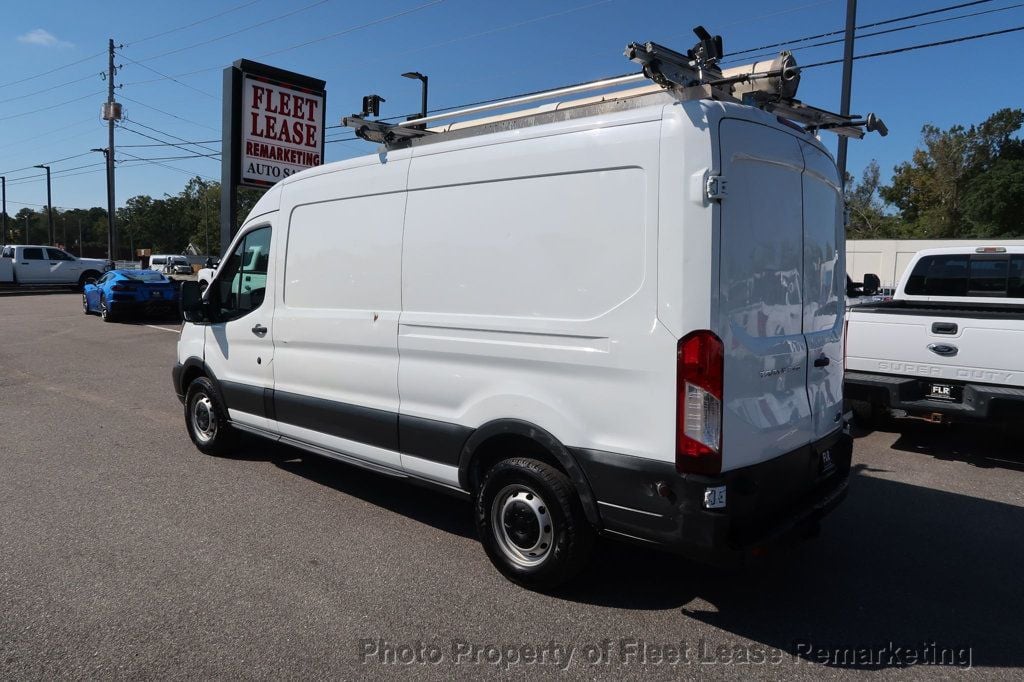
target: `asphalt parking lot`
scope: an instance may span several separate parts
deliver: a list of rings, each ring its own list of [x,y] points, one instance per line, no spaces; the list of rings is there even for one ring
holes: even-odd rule
[[[237,457],[217,460],[198,453],[189,441],[170,381],[176,338],[175,324],[109,324],[82,314],[77,294],[0,297],[0,679],[78,677],[384,678],[407,672],[446,679],[454,674],[526,676],[561,671],[587,678],[844,676],[874,670],[957,676],[967,666],[990,677],[1018,677],[1024,653],[1020,627],[1024,605],[1024,456],[1020,438],[982,429],[910,424],[857,436],[849,498],[824,524],[821,536],[747,571],[722,571],[637,547],[606,542],[579,583],[555,596],[526,592],[499,577],[476,542],[468,503],[283,447],[246,439]],[[929,662],[942,655],[956,666],[939,671]]]

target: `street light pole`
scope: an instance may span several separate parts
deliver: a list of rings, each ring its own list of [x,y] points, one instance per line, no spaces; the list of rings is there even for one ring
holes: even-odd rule
[[[6,179],[4,176],[0,176],[0,186],[2,193],[2,208],[0,208],[0,216],[2,216],[2,232],[0,232],[0,244],[6,245],[7,235],[7,223],[6,200]]]
[[[47,195],[48,230],[49,245],[53,245],[55,235],[54,230],[52,208],[51,181],[51,173],[50,166],[43,164],[39,164],[34,167],[38,168],[45,169],[46,173]]]
[[[114,253],[114,241],[113,188],[112,186],[113,174],[110,161],[108,148],[94,148],[90,151],[97,152],[103,152],[107,165],[107,188],[108,210],[108,231],[107,246],[108,260],[116,260]]]
[[[79,246],[79,258],[83,258],[83,247],[84,247],[82,235],[82,231],[81,218],[78,218],[78,226],[79,240],[78,239]]]
[[[422,84],[421,97],[421,110],[419,118],[426,118],[428,111],[428,77],[418,72],[407,72],[402,74],[403,77],[411,79],[420,80]]]

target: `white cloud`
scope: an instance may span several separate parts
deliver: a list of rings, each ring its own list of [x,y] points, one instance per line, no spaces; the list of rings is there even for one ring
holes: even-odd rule
[[[18,41],[26,44],[35,45],[46,47],[73,47],[72,43],[60,40],[54,35],[42,28],[38,28],[32,30],[25,34],[18,37]]]

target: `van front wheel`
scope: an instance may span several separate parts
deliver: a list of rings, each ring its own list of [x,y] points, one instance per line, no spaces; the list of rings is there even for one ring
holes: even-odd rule
[[[192,381],[187,390],[185,404],[185,414],[186,426],[190,437],[197,448],[203,453],[218,456],[228,454],[234,445],[234,431],[227,419],[227,414],[212,383],[205,377],[199,377]]]
[[[475,510],[477,529],[486,552],[494,565],[509,579],[526,587],[543,590],[554,588],[572,578],[587,564],[594,545],[595,532],[585,517],[581,503],[571,482],[564,474],[548,464],[528,458],[512,458],[500,462],[487,472],[476,497]]]

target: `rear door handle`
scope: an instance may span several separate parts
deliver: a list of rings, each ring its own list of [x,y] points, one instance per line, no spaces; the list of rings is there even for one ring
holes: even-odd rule
[[[954,335],[958,332],[958,326],[956,323],[942,322],[934,322],[931,328],[933,334]]]
[[[268,329],[258,323],[250,330],[257,336],[262,337],[267,333]]]
[[[823,356],[817,358],[813,363],[814,367],[824,367],[830,365],[830,358]]]

